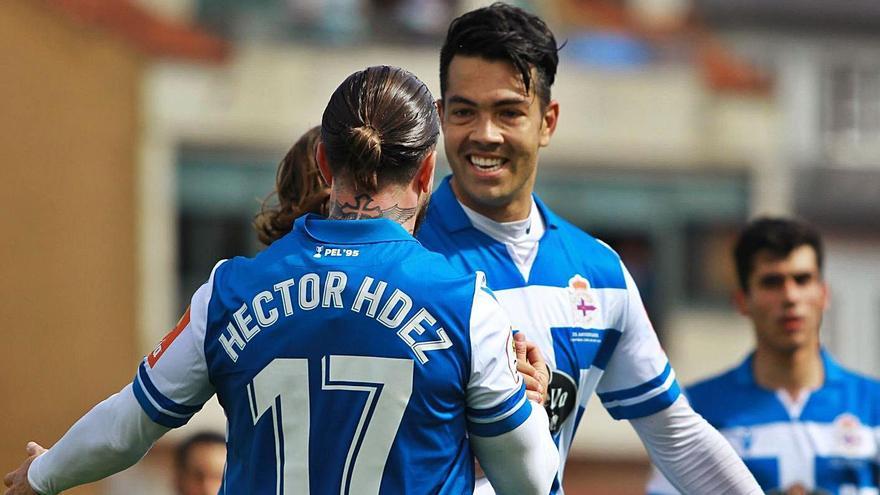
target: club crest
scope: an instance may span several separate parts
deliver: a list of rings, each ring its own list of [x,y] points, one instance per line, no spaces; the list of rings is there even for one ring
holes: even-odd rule
[[[574,318],[575,325],[580,326],[586,326],[592,322],[595,312],[599,309],[594,299],[591,294],[589,281],[577,273],[569,280],[567,289],[569,294],[569,298]]]
[[[863,426],[857,417],[848,413],[844,413],[835,418],[834,425],[835,435],[839,449],[844,453],[856,453],[863,449],[870,440],[865,438]]]

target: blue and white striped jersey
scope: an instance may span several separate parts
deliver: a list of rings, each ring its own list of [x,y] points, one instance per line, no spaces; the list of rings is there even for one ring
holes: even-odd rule
[[[543,352],[553,370],[547,407],[552,432],[563,466],[578,424],[590,397],[595,390],[607,410],[615,419],[632,419],[652,414],[668,407],[680,394],[674,374],[652,328],[634,282],[613,250],[557,216],[535,197],[536,204],[547,226],[527,281],[512,261],[506,246],[473,227],[454,195],[447,177],[432,196],[427,216],[418,237],[425,247],[443,254],[458,268],[484,271],[490,286],[510,318],[515,330],[523,331]],[[552,494],[561,493],[563,471],[561,467]]]
[[[216,392],[228,418],[228,453],[222,493],[238,494],[379,493],[470,494],[474,480],[474,464],[466,432],[493,437],[518,427],[532,412],[516,367],[509,321],[479,274],[464,275],[441,256],[426,250],[399,225],[387,219],[342,221],[308,215],[297,219],[293,231],[254,258],[237,258],[217,264],[208,282],[195,293],[189,310],[180,323],[141,364],[134,381],[134,393],[145,412],[156,422],[173,428],[182,425]]]
[[[752,371],[752,356],[730,371],[688,387],[686,393],[693,408],[726,437],[766,492],[847,495],[877,495],[879,483],[878,444],[880,440],[880,382],[854,373],[840,366],[823,349],[822,358],[825,370],[825,381],[822,387],[794,403],[785,392],[763,389],[755,382]],[[676,490],[656,470],[647,488],[650,494],[678,494]]]

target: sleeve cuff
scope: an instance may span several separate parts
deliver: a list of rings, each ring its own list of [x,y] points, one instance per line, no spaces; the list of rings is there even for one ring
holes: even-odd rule
[[[663,372],[653,379],[638,386],[628,389],[598,394],[603,405],[614,419],[634,419],[650,415],[669,407],[681,394],[681,390],[675,378],[675,374],[668,362]]]
[[[56,495],[44,487],[38,482],[39,476],[39,462],[44,455],[40,455],[29,466],[27,474],[27,478],[32,490],[39,495]]]
[[[518,391],[509,398],[496,406],[486,409],[467,408],[467,421],[469,433],[483,437],[494,437],[508,432],[516,428],[530,416],[532,405],[527,399],[524,384]]]
[[[189,406],[176,403],[162,394],[155,386],[151,380],[142,362],[133,383],[132,389],[136,399],[149,418],[158,424],[170,428],[176,428],[185,425],[193,415],[200,410],[202,406]]]

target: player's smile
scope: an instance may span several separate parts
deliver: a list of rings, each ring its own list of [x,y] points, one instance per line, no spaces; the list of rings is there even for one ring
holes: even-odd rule
[[[478,176],[494,176],[498,172],[508,163],[507,159],[502,157],[479,154],[466,154],[465,157],[467,161],[474,169]]]

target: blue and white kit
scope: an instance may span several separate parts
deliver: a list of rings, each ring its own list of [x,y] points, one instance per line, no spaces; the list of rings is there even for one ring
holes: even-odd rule
[[[650,323],[633,280],[613,250],[557,216],[535,196],[535,204],[546,227],[529,270],[525,274],[513,260],[507,246],[476,228],[453,194],[448,176],[432,196],[425,222],[417,236],[424,246],[445,255],[453,265],[465,271],[484,271],[490,287],[509,316],[515,331],[521,331],[542,350],[553,372],[547,408],[552,433],[560,453],[560,469],[551,493],[562,493],[563,466],[575,432],[590,397],[596,391],[605,408],[615,419],[632,419],[651,415],[668,407],[681,395],[674,373]]]
[[[274,493],[281,484],[285,493],[347,493],[349,487],[360,493],[464,493],[473,481],[473,463],[465,432],[491,437],[514,429],[529,416],[531,408],[516,370],[509,326],[479,274],[467,281],[440,256],[426,250],[398,224],[388,220],[331,221],[308,215],[297,220],[293,231],[253,259],[237,258],[217,265],[210,279],[193,297],[188,324],[170,346],[161,346],[141,364],[134,382],[135,396],[153,421],[171,427],[182,425],[215,391],[228,419],[228,454],[224,485],[225,493]]]
[[[797,493],[837,495],[878,495],[880,464],[880,382],[854,373],[840,366],[823,349],[822,357],[826,378],[822,386],[793,401],[786,392],[768,390],[757,386],[752,371],[752,356],[733,369],[687,388],[686,394],[693,408],[722,433],[745,462],[766,493]],[[678,493],[656,470],[647,488],[650,494],[669,495]]]
[[[292,232],[252,259],[237,258],[218,264],[175,329],[142,361],[133,383],[100,404],[78,421],[53,448],[35,460],[27,474],[33,488],[45,495],[112,474],[136,462],[162,433],[185,423],[216,392],[227,417],[227,461],[221,493],[301,494],[316,493],[396,493],[470,494],[475,480],[472,446],[490,475],[512,493],[547,493],[558,463],[543,409],[531,407],[518,373],[510,323],[480,274],[463,275],[441,256],[426,250],[398,224],[386,219],[342,221],[308,215],[297,220]]]

